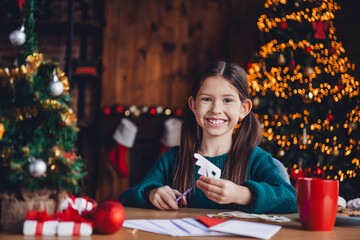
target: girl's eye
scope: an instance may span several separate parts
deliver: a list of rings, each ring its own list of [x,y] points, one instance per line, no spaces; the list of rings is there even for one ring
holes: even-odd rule
[[[225,103],[229,103],[233,101],[232,99],[227,98],[225,99],[224,100]]]
[[[202,101],[211,101],[211,98],[207,97],[203,98],[202,97]]]

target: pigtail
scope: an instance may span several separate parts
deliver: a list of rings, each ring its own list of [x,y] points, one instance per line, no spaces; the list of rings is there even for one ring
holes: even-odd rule
[[[243,119],[241,126],[237,129],[233,135],[233,143],[224,166],[222,177],[230,180],[237,184],[241,184],[242,182],[246,181],[248,173],[248,167],[250,156],[255,146],[259,145],[261,141],[262,136],[261,127],[260,123],[252,111]]]

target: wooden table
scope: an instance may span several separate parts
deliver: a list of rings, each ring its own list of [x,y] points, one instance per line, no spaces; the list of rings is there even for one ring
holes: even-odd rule
[[[360,226],[337,226],[336,224],[332,232],[319,232],[302,230],[301,225],[298,219],[298,214],[286,214],[285,216],[291,218],[291,222],[276,224],[282,226],[279,232],[275,234],[272,239],[297,240],[345,240],[360,239]],[[131,231],[133,229],[123,228],[116,233],[111,235],[106,235],[94,234],[89,237],[73,237],[72,239],[87,240],[89,239],[100,240],[129,240],[133,239],[140,240],[150,240],[154,239],[158,240],[175,239],[183,240],[188,239],[218,240],[249,239],[253,240],[256,238],[236,237],[174,237],[152,233],[141,231]],[[194,217],[198,215],[205,216],[210,213],[224,212],[224,210],[196,209],[188,209],[184,208],[177,211],[168,211],[154,210],[135,208],[125,208],[126,216],[127,219],[172,219],[179,218]],[[0,240],[18,240],[22,239],[24,240],[41,239],[45,240],[50,239],[57,239],[62,240],[71,239],[71,237],[43,237],[39,236],[35,237],[31,237],[20,235],[9,234],[0,232]]]

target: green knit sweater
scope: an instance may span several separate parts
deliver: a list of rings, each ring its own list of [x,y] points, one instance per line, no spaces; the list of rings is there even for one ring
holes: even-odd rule
[[[251,204],[246,206],[241,205],[237,205],[237,209],[241,211],[253,213],[290,213],[297,212],[296,196],[296,192],[295,188],[288,184],[279,174],[278,168],[274,163],[270,154],[256,146],[252,153],[249,161],[248,174],[247,180],[241,184],[249,188],[253,195],[253,200]],[[123,193],[119,199],[125,206],[145,208],[155,208],[146,196],[146,191],[166,185],[172,186],[172,182],[178,160],[179,147],[174,147],[162,155],[139,184]],[[194,208],[223,209],[230,209],[233,207],[229,204],[219,204],[209,200],[201,190],[196,187],[192,190],[191,198],[187,200],[187,207]],[[205,157],[211,162],[221,169],[223,169],[224,162],[226,161],[227,154],[214,157]],[[195,166],[195,181],[199,178],[198,170],[200,166]]]

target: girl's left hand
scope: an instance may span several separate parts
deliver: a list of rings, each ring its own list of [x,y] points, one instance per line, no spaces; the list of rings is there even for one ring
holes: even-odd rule
[[[196,182],[197,187],[202,190],[209,199],[219,204],[238,203],[236,204],[247,205],[251,204],[252,195],[250,190],[246,187],[238,185],[229,180],[212,178],[201,176]]]

